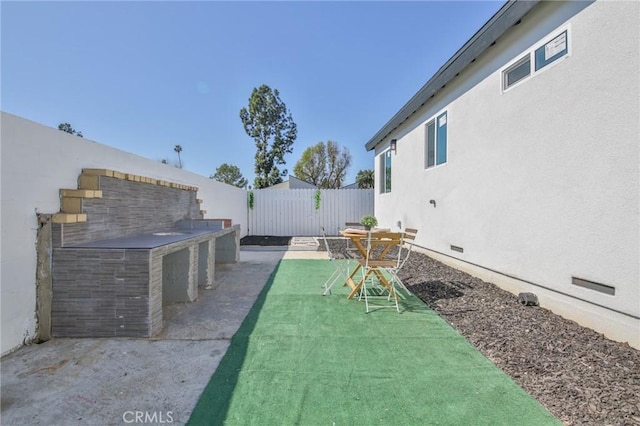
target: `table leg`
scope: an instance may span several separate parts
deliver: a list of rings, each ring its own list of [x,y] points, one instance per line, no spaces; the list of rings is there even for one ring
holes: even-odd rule
[[[359,281],[359,282],[352,287],[352,290],[348,296],[347,299],[352,299],[354,295],[356,295],[362,286],[365,280],[369,273]]]
[[[353,290],[356,285],[354,281],[353,282],[353,277],[354,277],[361,267],[361,266],[359,263],[349,276],[343,285],[343,287],[348,285],[352,290]]]

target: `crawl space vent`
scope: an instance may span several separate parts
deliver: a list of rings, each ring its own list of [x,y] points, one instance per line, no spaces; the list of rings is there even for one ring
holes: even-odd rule
[[[575,277],[572,277],[572,284],[581,287],[600,292],[606,294],[611,295],[615,295],[615,287],[610,286],[603,284]]]

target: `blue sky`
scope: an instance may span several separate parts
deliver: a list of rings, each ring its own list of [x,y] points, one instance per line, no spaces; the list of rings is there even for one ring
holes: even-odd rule
[[[265,84],[279,91],[299,129],[293,152],[285,157],[290,173],[306,147],[330,140],[348,148],[353,158],[345,183],[353,182],[358,171],[373,168],[373,153],[365,151],[364,145],[420,88],[501,6],[503,1],[323,2],[13,2],[1,1],[1,110],[53,127],[67,121],[86,138],[158,161],[165,158],[176,162],[175,144],[181,144],[184,169],[209,177],[223,162],[238,166],[245,177],[253,183],[255,144],[245,133],[238,113],[247,103],[253,88]]]

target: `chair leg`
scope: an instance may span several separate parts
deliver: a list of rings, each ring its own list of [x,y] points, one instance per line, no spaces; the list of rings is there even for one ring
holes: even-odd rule
[[[336,282],[340,279],[342,271],[338,270],[335,270],[332,274],[322,286],[323,287],[325,288],[323,295],[331,294],[331,289]]]
[[[379,273],[373,270],[368,271],[363,273],[362,284],[360,290],[359,301],[361,301],[363,297],[365,301],[366,313],[372,312],[369,306],[369,292],[373,291],[376,287],[373,281],[377,279],[381,281],[377,274]],[[391,308],[395,307],[396,311],[400,314],[397,292],[395,286],[395,280],[392,273],[390,281],[388,279],[388,285],[385,285],[381,282],[377,284],[383,289],[381,290],[389,292],[386,298],[389,303],[393,297],[394,304],[390,306],[378,306],[381,308]],[[383,293],[379,293],[378,296],[370,296],[373,297],[384,297]],[[367,283],[370,283],[369,287],[367,287]]]
[[[400,279],[397,274],[396,272],[391,272],[392,275],[401,288],[411,295],[412,294]]]
[[[394,306],[388,306],[391,307],[395,307],[397,312],[400,313],[398,301],[398,296],[396,288],[396,282],[397,282],[395,274],[391,271],[387,270],[390,276],[388,281],[388,286],[386,285],[382,286],[388,291],[387,299],[388,303],[393,298],[394,302]]]
[[[365,302],[366,307],[367,305],[366,286],[366,274],[363,268],[363,274],[362,281],[359,294],[358,301],[361,301],[364,296]]]
[[[358,301],[362,301],[363,295],[366,297],[365,290],[366,289],[365,285],[368,274],[365,270],[366,269],[362,268],[362,276],[360,288],[358,295]]]
[[[339,275],[337,270],[332,273],[332,274],[325,282],[322,286],[325,290],[323,293],[323,295],[331,294],[331,288],[339,276]]]
[[[347,280],[349,275],[350,266],[350,262],[347,261],[347,265],[344,268],[334,263],[335,270],[334,271],[321,287],[325,288],[323,295],[331,294],[331,289],[336,282],[342,277],[346,285]],[[332,258],[331,262],[336,262],[336,260]]]
[[[367,293],[366,282],[366,278],[364,282],[363,280],[362,290],[364,294],[365,303],[366,313],[369,313],[368,297]]]
[[[397,293],[395,287],[395,282],[392,278],[391,285],[391,291],[393,294],[396,310],[399,314],[400,312],[398,302],[398,298]],[[391,292],[390,295],[391,297]]]

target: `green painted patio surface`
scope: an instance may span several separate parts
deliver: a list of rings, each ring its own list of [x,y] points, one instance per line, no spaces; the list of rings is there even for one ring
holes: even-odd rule
[[[283,260],[276,269],[250,313],[233,339],[229,349],[203,393],[189,421],[191,425],[461,425],[556,425],[561,423],[474,348],[446,322],[414,296],[403,296],[400,315],[393,309],[380,309],[366,314],[364,302],[346,299],[347,289],[336,284],[332,296],[322,296],[321,285],[334,269],[327,260]]]

